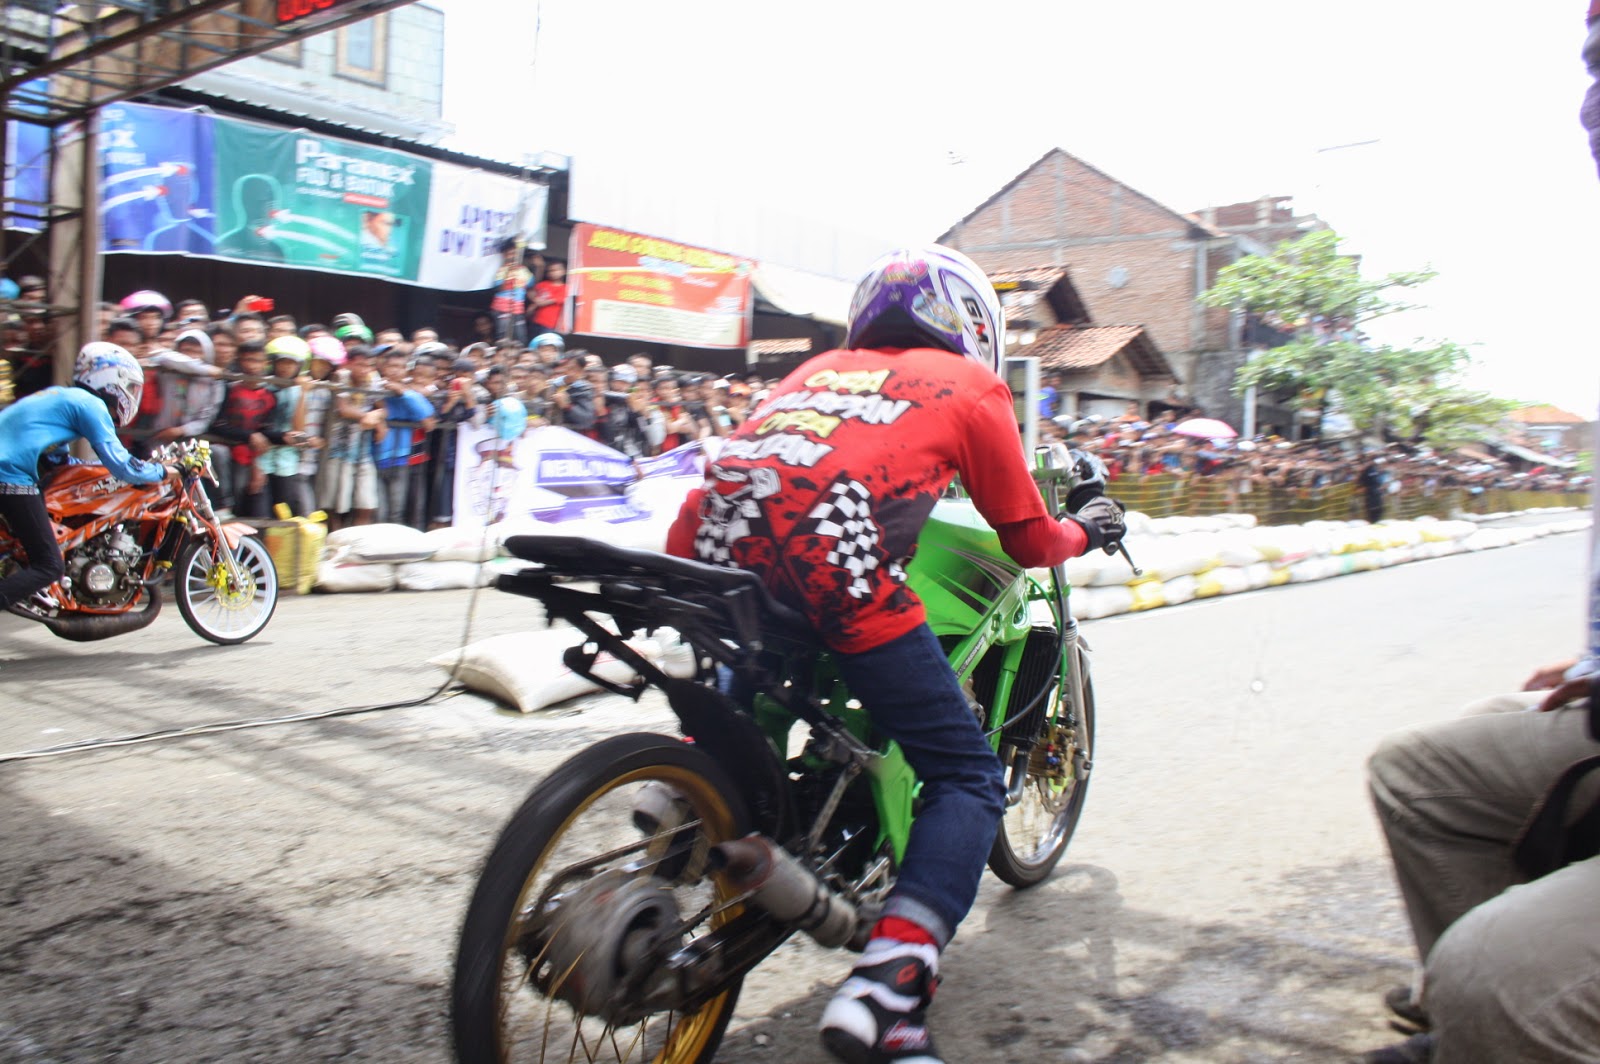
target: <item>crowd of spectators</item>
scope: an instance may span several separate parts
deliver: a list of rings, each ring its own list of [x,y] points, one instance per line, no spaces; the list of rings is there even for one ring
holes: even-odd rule
[[[441,338],[434,328],[374,330],[355,313],[339,314],[326,323],[301,321],[267,299],[251,294],[220,315],[195,298],[171,302],[151,290],[99,307],[98,337],[118,344],[140,358],[150,376],[139,413],[123,439],[135,454],[145,455],[164,443],[191,437],[210,437],[221,486],[213,496],[218,509],[243,518],[270,518],[282,504],[296,517],[321,509],[334,527],[384,520],[426,529],[451,523],[458,424],[489,425],[504,440],[545,424],[563,427],[637,458],[649,457],[697,440],[733,432],[772,383],[756,375],[734,379],[679,372],[641,353],[611,367],[548,329],[523,342],[524,328],[557,324],[565,298],[561,263],[541,264],[540,281],[526,281],[527,306],[500,304],[474,321],[472,336],[459,343]],[[20,319],[6,344],[17,398],[50,384],[53,366],[31,352],[49,349],[49,337],[24,331]],[[516,283],[532,272],[516,265]],[[517,264],[508,250],[506,272]]]
[[[1040,438],[1097,454],[1105,463],[1112,479],[1162,476],[1176,479],[1203,478],[1225,483],[1228,491],[1239,496],[1271,488],[1318,489],[1349,482],[1358,486],[1365,497],[1367,516],[1374,521],[1383,515],[1383,496],[1403,493],[1429,494],[1452,488],[1478,492],[1494,489],[1553,491],[1585,490],[1590,477],[1553,466],[1513,462],[1471,450],[1443,453],[1418,444],[1391,443],[1381,448],[1363,447],[1349,440],[1316,439],[1293,441],[1267,435],[1249,439],[1188,435],[1183,423],[1198,412],[1169,409],[1148,420],[1132,402],[1124,414],[1116,417],[1043,417],[1040,422]]]

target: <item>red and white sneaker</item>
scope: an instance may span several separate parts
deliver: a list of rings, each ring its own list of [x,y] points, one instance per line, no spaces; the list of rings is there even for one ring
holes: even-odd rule
[[[875,938],[870,942],[860,962],[826,1007],[820,1024],[822,1043],[835,1057],[850,1064],[941,1064],[924,1017],[937,985],[937,946]]]

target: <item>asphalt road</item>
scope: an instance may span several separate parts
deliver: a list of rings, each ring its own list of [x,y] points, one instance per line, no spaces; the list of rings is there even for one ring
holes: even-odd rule
[[[1045,886],[1017,894],[990,879],[947,957],[934,1026],[950,1062],[1336,1061],[1389,1039],[1377,995],[1409,974],[1410,943],[1363,787],[1363,759],[1386,731],[1451,713],[1472,698],[1516,687],[1535,664],[1573,652],[1579,638],[1586,536],[1565,534],[1514,547],[1087,623],[1100,705],[1098,765],[1086,815],[1063,865]],[[391,1064],[448,1060],[444,1010],[454,938],[478,864],[502,823],[536,779],[569,753],[608,733],[669,728],[663,709],[597,698],[528,718],[503,712],[472,695],[430,705],[0,765],[0,1062],[382,1061]],[[0,753],[171,727],[421,697],[441,678],[425,659],[460,645],[469,592],[285,599],[266,634],[238,649],[203,645],[171,610],[148,631],[97,645],[67,644],[17,619],[0,617]],[[793,941],[750,979],[720,1062],[822,1061],[810,1029],[848,958]],[[536,620],[533,604],[485,591],[478,602],[474,637],[524,630]]]

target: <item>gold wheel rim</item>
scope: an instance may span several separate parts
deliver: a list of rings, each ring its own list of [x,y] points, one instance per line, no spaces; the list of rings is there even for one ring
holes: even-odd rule
[[[672,784],[692,798],[705,826],[704,832],[711,841],[727,841],[734,837],[733,813],[720,793],[695,771],[680,766],[656,764],[642,767],[611,779],[583,799],[561,823],[530,870],[517,897],[512,921],[508,923],[495,970],[503,975],[509,956],[520,947],[521,917],[538,894],[540,873],[545,869],[549,855],[574,822],[603,797],[633,782],[656,781]],[[731,1007],[729,991],[711,999],[693,1013],[678,1019],[652,1064],[686,1064],[695,1060],[710,1047],[727,1009]],[[501,1034],[505,1031],[510,994],[524,989],[522,983],[508,988],[503,979],[496,985]],[[711,915],[710,928],[718,928],[741,913],[741,906],[732,906]],[[719,880],[713,879],[716,901],[726,901],[731,894]],[[501,1042],[501,1060],[511,1064],[510,1047]],[[642,1040],[649,1018],[641,1024],[634,1041]],[[631,1045],[628,1052],[622,1059],[631,1059]]]

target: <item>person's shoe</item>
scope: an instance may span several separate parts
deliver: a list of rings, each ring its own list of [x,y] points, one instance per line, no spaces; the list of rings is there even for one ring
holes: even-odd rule
[[[1384,995],[1383,999],[1386,1006],[1394,1016],[1404,1023],[1391,1021],[1391,1024],[1405,1034],[1423,1033],[1431,1030],[1431,1019],[1425,1009],[1414,1001],[1411,988],[1406,985],[1397,985],[1389,989]]]
[[[937,946],[874,938],[850,976],[827,1005],[820,1023],[822,1044],[837,1058],[850,1064],[941,1064],[924,1017],[937,985]]]
[[[1433,1057],[1434,1038],[1431,1033],[1419,1033],[1408,1038],[1405,1042],[1368,1052],[1359,1058],[1361,1064],[1429,1064]]]

